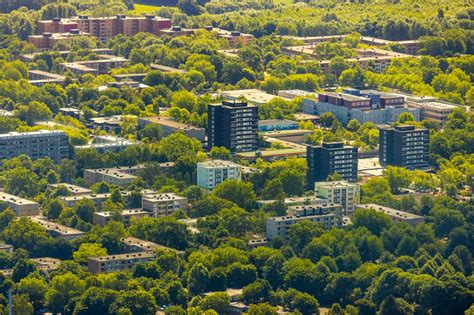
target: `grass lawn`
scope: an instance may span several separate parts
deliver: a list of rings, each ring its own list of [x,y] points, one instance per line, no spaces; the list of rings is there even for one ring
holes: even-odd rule
[[[161,7],[157,6],[144,4],[139,4],[135,3],[134,6],[134,12],[139,14],[146,13],[144,14],[151,13],[149,14],[154,13]]]

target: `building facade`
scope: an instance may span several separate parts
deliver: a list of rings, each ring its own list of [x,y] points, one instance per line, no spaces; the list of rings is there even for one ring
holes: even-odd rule
[[[38,215],[40,207],[39,203],[13,195],[0,191],[0,203],[3,202],[14,212],[16,216],[31,216]]]
[[[133,218],[137,220],[144,217],[149,217],[152,215],[150,212],[139,209],[131,209],[129,210],[123,210],[120,214],[120,218],[125,227],[129,226]],[[115,214],[111,212],[93,212],[93,225],[105,226],[113,219]]]
[[[135,265],[150,262],[156,258],[156,254],[152,252],[139,252],[137,253],[132,253],[112,255],[88,258],[88,271],[93,274],[102,273],[114,272],[127,270],[131,270]]]
[[[317,197],[326,199],[328,203],[336,204],[340,204],[342,207],[344,216],[351,216],[355,210],[355,206],[359,204],[360,196],[360,186],[356,183],[352,183],[345,181],[333,181],[329,182],[315,182],[315,192]]]
[[[222,104],[210,104],[208,107],[208,128],[207,132],[208,140],[208,148],[210,149],[214,146],[222,146],[227,148],[233,153],[255,151],[258,149],[258,107],[250,105],[245,102],[233,101],[223,101]]]
[[[237,164],[230,161],[218,160],[211,160],[197,163],[197,186],[210,190],[212,190],[223,182],[228,179],[232,179],[241,180],[242,174],[241,166]]]
[[[144,194],[142,198],[142,206],[143,210],[151,212],[153,217],[157,217],[168,216],[176,211],[181,210],[185,211],[188,207],[188,201],[186,197],[179,196],[174,193],[163,193],[161,194]]]
[[[380,128],[379,145],[379,161],[382,166],[391,165],[405,167],[412,169],[427,167],[429,164],[429,130],[424,128],[416,128],[411,125],[404,125],[392,127],[386,126]]]
[[[403,98],[398,95],[389,93],[381,93],[377,91],[361,91],[352,89],[346,90],[346,93],[332,93],[327,92],[319,94],[317,100],[312,98],[305,98],[303,101],[303,109],[304,113],[314,115],[320,115],[327,112],[331,112],[342,124],[346,125],[351,119],[355,119],[361,124],[368,122],[379,124],[389,124],[397,121],[399,115],[406,112],[411,113],[414,117],[416,121],[420,121],[421,109],[410,107],[404,103]]]
[[[288,208],[288,215],[284,216],[271,217],[266,219],[266,238],[270,240],[276,237],[287,238],[289,228],[293,225],[303,220],[309,220],[317,223],[321,223],[327,230],[333,227],[341,227],[342,223],[342,209],[340,205],[330,204],[325,204],[323,205],[313,205],[293,206]]]
[[[59,164],[61,160],[69,158],[69,147],[68,138],[65,132],[54,130],[40,130],[40,131],[17,133],[19,132],[13,132],[4,134],[0,134],[0,160],[9,159],[23,154],[28,156],[34,160],[41,158],[51,158],[54,162]]]
[[[308,174],[307,178],[308,184],[311,189],[314,187],[314,183],[320,181],[325,181],[329,175],[336,174],[340,174],[344,180],[351,182],[357,182],[358,176],[358,147],[347,146],[340,142],[332,142],[330,143],[324,143],[320,146],[307,146],[307,154]]]

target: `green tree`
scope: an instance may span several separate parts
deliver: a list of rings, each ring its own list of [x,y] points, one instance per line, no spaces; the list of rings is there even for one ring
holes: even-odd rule
[[[400,298],[396,298],[391,295],[390,294],[382,303],[380,309],[380,314],[383,315],[400,315],[413,314],[413,308],[404,300]]]
[[[231,201],[243,208],[250,210],[255,204],[256,200],[256,196],[253,190],[252,184],[243,181],[235,180],[226,180],[215,188],[212,194],[213,196]]]
[[[100,245],[101,244],[91,243],[83,243],[79,246],[78,250],[73,253],[73,257],[75,261],[82,264],[86,264],[88,260],[88,258],[92,257],[96,257],[103,256],[107,255],[107,250]]]
[[[53,277],[51,281],[50,286],[46,294],[46,302],[48,309],[54,312],[64,312],[65,307],[71,299],[80,296],[84,290],[86,285],[85,281],[81,279],[76,275],[69,272],[64,274]]]
[[[203,311],[210,310],[214,310],[220,314],[224,314],[228,313],[229,306],[231,301],[229,296],[227,293],[223,292],[218,292],[216,293],[210,294],[205,296],[202,300],[199,305],[200,307]]]

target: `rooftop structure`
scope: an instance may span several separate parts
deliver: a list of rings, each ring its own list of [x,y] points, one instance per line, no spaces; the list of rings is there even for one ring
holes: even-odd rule
[[[0,202],[3,202],[14,212],[16,216],[30,216],[39,214],[39,205],[37,202],[26,199],[0,191]]]
[[[2,243],[4,242],[0,243],[0,252],[2,252],[13,253],[14,249],[13,245],[4,243]]]
[[[159,35],[164,36],[174,37],[181,36],[187,36],[194,35],[196,29],[182,28],[184,27],[178,26],[171,26],[170,28],[162,29],[158,30]]]
[[[71,240],[83,237],[86,233],[82,231],[63,225],[53,222],[49,221],[44,217],[34,216],[30,218],[33,222],[37,223],[47,230],[51,235],[55,237],[59,237],[63,238],[67,240]]]
[[[41,257],[39,258],[34,258],[30,259],[35,265],[38,270],[45,272],[51,272],[56,270],[60,268],[61,260],[56,258],[46,257]]]
[[[77,108],[73,107],[63,107],[59,109],[59,112],[63,115],[72,117],[76,119],[82,119],[80,118],[84,115],[83,111]]]
[[[132,252],[150,252],[150,251],[154,252],[161,249],[164,250],[169,250],[182,254],[182,252],[175,249],[158,244],[148,241],[144,240],[134,237],[128,237],[126,238],[122,238],[121,241],[123,243],[126,250]]]
[[[297,89],[293,89],[291,90],[279,90],[277,93],[278,96],[287,99],[293,99],[297,97],[302,97],[307,96],[312,97],[316,97],[317,95],[316,93],[308,91]]]
[[[128,59],[121,57],[109,55],[99,55],[100,59],[94,60],[90,60],[70,62],[63,63],[61,64],[64,69],[70,71],[75,74],[79,75],[88,74],[88,73],[96,75],[101,74],[108,74],[111,69],[123,67],[128,60]]]
[[[137,176],[119,170],[114,168],[105,168],[101,169],[84,169],[84,179],[87,185],[90,186],[96,183],[104,181],[109,184],[113,184],[118,186],[125,187],[131,184],[135,180],[137,179]]]
[[[405,222],[413,226],[415,226],[420,223],[423,223],[424,221],[423,217],[418,215],[402,211],[387,207],[376,204],[360,204],[356,206],[356,209],[372,209],[376,211],[381,212],[389,216],[393,221],[398,222]]]
[[[306,45],[312,45],[320,43],[331,42],[341,42],[348,35],[342,34],[344,35],[339,35],[317,36],[298,36],[286,35],[280,36],[284,39],[287,39],[301,41]]]
[[[87,188],[82,187],[77,185],[66,183],[57,183],[53,184],[48,184],[48,188],[49,187],[53,189],[57,189],[61,187],[65,187],[71,194],[72,195],[82,195],[89,194],[93,193],[93,191]]]
[[[205,129],[200,127],[196,127],[189,124],[179,122],[170,117],[158,116],[153,117],[138,117],[138,128],[140,129],[144,128],[147,124],[158,124],[161,128],[165,137],[173,133],[178,132],[182,132],[189,137],[194,138],[202,142],[206,141],[205,140]]]
[[[34,61],[36,57],[41,55],[44,52],[35,52],[37,53],[26,54],[20,55],[20,59],[25,62],[30,62]],[[110,55],[113,51],[109,48],[98,48],[89,50],[93,53],[97,55]],[[54,53],[61,57],[65,59],[71,54],[71,51],[67,50],[63,50],[65,51],[54,51]]]
[[[236,100],[242,97],[246,99],[248,103],[256,105],[266,104],[267,103],[274,98],[280,96],[269,94],[261,90],[255,89],[243,89],[241,90],[220,91],[220,95],[225,99],[232,100]],[[279,97],[285,100],[290,100],[285,98]]]
[[[309,196],[285,198],[283,201],[286,206],[290,206],[307,205],[315,204],[319,205],[327,203],[326,199],[319,198],[314,195],[309,195]],[[259,200],[258,199],[257,204],[261,205],[265,205],[277,202],[277,200]]]

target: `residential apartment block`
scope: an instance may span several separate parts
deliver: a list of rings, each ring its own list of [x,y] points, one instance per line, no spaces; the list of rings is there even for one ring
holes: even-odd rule
[[[406,167],[410,169],[427,167],[429,164],[429,130],[425,128],[415,128],[415,126],[409,125],[403,125],[394,127],[386,126],[380,127],[379,146],[379,161],[382,166],[391,165]]]
[[[119,215],[122,222],[126,228],[130,225],[132,218],[136,219],[136,220],[140,219],[144,217],[151,217],[152,213],[138,209],[127,209],[122,211]],[[111,212],[93,212],[93,224],[95,225],[104,226],[108,224],[113,218],[115,214]]]
[[[48,219],[44,217],[35,216],[30,218],[32,221],[40,225],[50,233],[52,237],[57,237],[62,238],[66,240],[71,240],[75,239],[80,238],[86,235],[86,233],[82,231],[63,225],[54,222],[48,221]]]
[[[81,195],[85,195],[93,193],[94,192],[90,189],[75,185],[67,183],[56,183],[54,184],[48,184],[48,187],[52,189],[57,189],[61,187],[63,187],[67,189],[70,194],[74,196]]]
[[[64,19],[42,20],[37,23],[37,28],[39,33],[47,32],[58,33],[68,32],[74,29],[76,29],[82,32],[89,33],[93,36],[97,37],[100,41],[105,41],[120,34],[128,36],[132,36],[140,32],[146,32],[158,35],[160,34],[160,30],[170,28],[172,24],[172,20],[150,15],[134,17],[129,17],[120,14],[115,16],[105,17],[91,17],[83,15],[78,17],[74,17],[69,19]]]
[[[222,104],[210,104],[208,107],[208,128],[207,132],[208,140],[208,150],[215,146],[222,146],[227,148],[233,153],[255,151],[258,149],[258,107],[234,100],[235,101],[223,101]]]
[[[188,201],[186,197],[179,196],[174,193],[163,193],[159,194],[144,194],[142,198],[142,206],[143,210],[151,212],[153,217],[159,217],[172,215],[171,214],[176,211],[181,210],[185,211],[188,207]]]
[[[40,206],[37,202],[26,199],[0,191],[0,202],[4,203],[14,212],[16,216],[31,216],[38,215]]]
[[[161,249],[165,250],[169,250],[179,253],[177,254],[181,254],[184,252],[178,250],[148,241],[144,240],[134,237],[125,237],[127,238],[122,238],[121,241],[123,243],[125,251],[130,252],[154,252]]]
[[[79,37],[90,36],[89,33],[82,32],[77,29],[73,29],[69,32],[53,33],[45,32],[40,35],[32,35],[28,36],[28,42],[36,47],[41,50],[49,50],[54,48],[60,41],[64,41]]]
[[[178,132],[182,132],[189,137],[197,139],[201,142],[205,142],[205,129],[200,127],[192,126],[192,125],[179,122],[169,117],[155,116],[157,117],[142,117],[138,118],[138,128],[143,129],[146,125],[151,124],[155,124],[159,125],[163,132],[163,136],[167,136],[173,133]]]
[[[345,181],[333,181],[329,182],[315,182],[315,192],[317,197],[326,199],[328,203],[336,204],[340,204],[344,211],[343,216],[351,216],[355,210],[355,206],[359,203],[360,197],[360,186],[356,183],[352,183]]]
[[[303,220],[308,220],[322,224],[327,229],[334,227],[341,227],[342,223],[342,210],[340,205],[332,204],[325,204],[321,205],[314,205],[292,206],[288,208],[288,215],[284,216],[271,217],[266,219],[266,238],[270,240],[276,237],[287,238],[288,231],[291,226]]]
[[[372,209],[378,212],[381,212],[389,216],[393,221],[398,222],[404,222],[414,226],[424,222],[424,217],[414,214],[402,211],[387,207],[376,204],[360,204],[356,206],[356,209]]]
[[[4,134],[0,134],[0,160],[9,159],[24,154],[35,160],[36,159],[49,157],[56,163],[60,163],[61,160],[69,158],[69,147],[68,138],[65,132],[54,130],[42,130],[38,131],[17,133],[19,132],[12,132]]]
[[[303,109],[305,113],[315,115],[320,115],[327,112],[332,112],[341,123],[346,124],[352,119],[356,120],[361,124],[368,122],[372,122],[376,124],[389,124],[397,121],[399,115],[405,112],[411,113],[417,121],[420,120],[420,110],[416,108],[409,108],[408,105],[403,104],[401,98],[393,94],[385,93],[375,93],[372,91],[367,91],[364,97],[358,90],[359,95],[344,93],[323,92],[318,95],[318,100],[307,98],[303,99]]]
[[[240,165],[230,161],[218,160],[212,160],[208,161],[202,162],[197,163],[197,186],[210,190],[212,190],[223,182],[228,179],[232,179],[241,180],[242,176],[242,170]]]
[[[212,26],[204,28],[208,31],[212,31],[216,32],[218,37],[227,40],[230,46],[235,48],[236,47],[244,47],[254,42],[255,38],[252,34],[240,33],[242,32],[236,31],[229,31],[217,28],[213,28]]]
[[[100,169],[84,169],[84,178],[85,182],[89,187],[96,183],[103,181],[107,183],[123,187],[130,185],[133,181],[137,179],[137,176],[129,173],[118,168],[104,168]]]
[[[28,71],[29,75],[28,81],[31,85],[35,86],[40,87],[46,84],[61,84],[65,81],[66,77],[62,75],[57,74],[39,70],[30,70]]]
[[[96,257],[92,257],[88,258],[88,271],[93,274],[102,273],[115,272],[120,271],[131,270],[135,265],[150,262],[156,258],[156,254],[152,252],[140,252],[136,253],[131,253],[123,254],[111,255]]]
[[[357,182],[358,176],[358,148],[356,147],[344,145],[342,142],[326,142],[319,146],[307,146],[307,154],[306,156],[308,168],[308,175],[307,177],[308,185],[312,190],[315,182],[325,181],[329,175],[336,174],[340,174],[344,180],[351,182]]]

